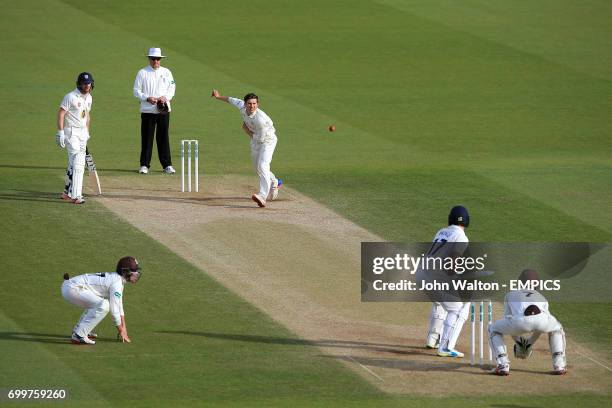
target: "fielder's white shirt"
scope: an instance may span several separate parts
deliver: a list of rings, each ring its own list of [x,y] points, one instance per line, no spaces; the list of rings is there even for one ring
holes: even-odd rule
[[[90,93],[82,94],[78,88],[65,95],[60,105],[60,106],[66,113],[64,119],[64,128],[70,127],[87,129],[87,124],[92,106],[92,98]]]
[[[137,74],[134,84],[133,95],[141,101],[140,108],[140,113],[160,113],[156,105],[147,102],[147,97],[159,97],[164,96],[166,97],[169,110],[171,110],[170,102],[175,94],[175,83],[171,71],[165,67],[161,67],[157,69],[153,69],[150,65],[141,69]]]
[[[505,316],[524,316],[524,312],[529,306],[534,305],[538,307],[542,313],[548,313],[548,303],[544,296],[535,290],[519,290],[515,291],[512,291],[506,294],[504,302],[504,312]]]
[[[117,327],[121,324],[121,317],[124,313],[122,299],[124,285],[125,281],[123,277],[115,272],[108,272],[104,273],[85,274],[74,277],[69,280],[69,284],[78,286],[80,285],[85,287],[100,297],[108,300],[110,312]]]
[[[270,117],[264,112],[258,108],[255,112],[250,115],[247,114],[246,109],[245,102],[240,99],[232,97],[228,97],[228,102],[240,110],[240,113],[244,122],[249,130],[253,132],[253,140],[258,143],[270,143],[277,140],[273,123]]]

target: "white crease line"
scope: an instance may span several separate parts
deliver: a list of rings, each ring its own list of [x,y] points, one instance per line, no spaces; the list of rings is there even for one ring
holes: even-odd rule
[[[580,355],[601,366],[608,370],[608,371],[612,372],[612,369],[608,367],[600,362],[592,358],[587,355],[582,353],[577,350],[575,350],[573,351]]]
[[[375,377],[379,380],[383,382],[385,381],[379,376],[371,370],[365,366],[354,359],[353,357],[349,356],[348,357],[348,358],[360,366],[369,373]]]

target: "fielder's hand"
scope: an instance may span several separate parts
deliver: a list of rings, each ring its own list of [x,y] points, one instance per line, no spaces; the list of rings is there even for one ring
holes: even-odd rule
[[[117,335],[117,340],[126,343],[124,342],[130,343],[131,341],[128,336],[126,331],[119,331]]]
[[[213,88],[211,95],[211,97],[215,97],[215,98],[219,96],[220,95],[218,90],[214,89]]]
[[[65,148],[65,135],[63,130],[58,130],[58,132],[56,134],[56,141],[57,145],[61,148]]]

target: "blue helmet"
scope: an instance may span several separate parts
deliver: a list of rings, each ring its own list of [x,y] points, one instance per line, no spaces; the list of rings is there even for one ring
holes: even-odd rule
[[[467,228],[469,224],[470,219],[468,211],[465,207],[461,206],[456,206],[451,209],[448,218],[448,225],[461,225]]]
[[[91,90],[93,90],[94,86],[94,79],[92,75],[87,72],[83,72],[79,74],[79,75],[76,82],[77,87],[80,91],[82,89],[81,86],[84,85],[91,84]]]

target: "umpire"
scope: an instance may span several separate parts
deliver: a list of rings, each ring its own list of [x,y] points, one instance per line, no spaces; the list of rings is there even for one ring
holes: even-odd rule
[[[140,167],[139,173],[147,174],[149,170],[152,154],[154,135],[157,131],[156,138],[157,148],[160,162],[164,173],[172,174],[176,172],[172,166],[169,137],[169,127],[171,107],[170,103],[175,93],[175,82],[170,70],[161,66],[162,53],[160,48],[150,48],[148,54],[149,65],[141,69],[137,74],[134,84],[134,96],[140,100],[141,124],[141,144]]]

